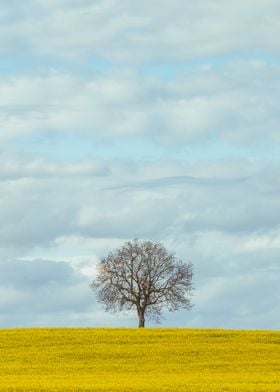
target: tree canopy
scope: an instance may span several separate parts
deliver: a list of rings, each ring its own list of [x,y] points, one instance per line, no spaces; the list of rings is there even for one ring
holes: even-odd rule
[[[136,240],[125,243],[122,247],[111,252],[105,257],[101,259],[98,265],[98,271],[96,279],[91,284],[91,288],[97,293],[97,300],[105,305],[105,310],[114,312],[135,309],[137,312],[139,323],[139,327],[145,327],[145,316],[158,322],[161,320],[163,308],[167,308],[170,311],[175,311],[181,307],[189,310],[192,306],[190,299],[192,292],[192,279],[193,275],[192,268],[192,262],[184,263],[173,254],[167,251],[163,244],[159,242],[149,241],[140,241]]]

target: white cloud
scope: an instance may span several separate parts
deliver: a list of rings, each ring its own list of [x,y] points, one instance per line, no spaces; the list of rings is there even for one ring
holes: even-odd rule
[[[271,232],[261,233],[256,233],[251,236],[242,243],[240,245],[238,249],[241,252],[249,252],[247,253],[255,252],[275,250],[276,251],[280,249],[280,234],[279,230],[275,230]]]
[[[0,180],[9,180],[27,178],[33,178],[43,179],[47,177],[65,177],[98,176],[104,176],[109,175],[109,171],[105,164],[101,162],[89,160],[86,160],[74,163],[65,163],[51,162],[45,159],[34,159],[30,160],[26,157],[19,158],[0,153],[1,166],[0,169]]]
[[[278,177],[279,169],[271,165],[264,168],[261,164],[248,161],[217,164],[213,163],[187,164],[140,163],[132,166],[107,162],[105,174],[98,164],[90,161],[73,164],[56,163],[46,160],[23,160],[13,158],[5,159],[6,164],[2,166],[0,195],[1,201],[1,221],[3,222],[0,239],[3,247],[13,246],[21,252],[25,249],[55,244],[57,239],[86,237],[126,239],[133,237],[165,238],[173,234],[207,231],[219,231],[229,233],[253,233],[261,230],[268,231],[280,224],[276,212],[279,208],[278,194],[279,190]],[[264,174],[270,172],[270,177]]]
[[[184,143],[199,142],[209,138],[218,138],[222,141],[239,145],[263,144],[264,139],[268,144],[279,140],[279,113],[277,105],[278,91],[275,84],[279,78],[280,67],[252,61],[230,63],[218,69],[197,69],[196,71],[179,73],[174,80],[168,81],[134,71],[110,72],[105,75],[88,75],[81,78],[78,74],[56,73],[51,72],[45,75],[29,76],[1,77],[0,86],[2,93],[0,124],[2,130],[0,137],[2,143],[18,136],[54,133],[66,134],[70,132],[79,135],[86,134],[102,140],[114,137],[124,138],[136,136],[148,137],[158,143],[178,145]]]
[[[10,24],[3,24],[1,37],[5,37],[2,47],[5,52],[18,50],[19,47],[26,48],[34,55],[83,59],[90,56],[99,56],[116,61],[136,63],[158,60],[171,62],[196,57],[204,57],[231,53],[270,51],[277,53],[279,49],[279,25],[278,21],[279,5],[276,0],[262,1],[247,0],[231,2],[196,1],[170,0],[161,1],[160,8],[157,1],[143,1],[138,4],[127,1],[80,1],[79,4],[72,2],[42,0],[25,2],[9,2],[9,6],[1,5]],[[16,6],[17,12],[14,21],[8,18]]]
[[[12,326],[11,321],[16,313],[19,320],[17,325],[25,325],[24,320],[27,315],[32,316],[29,320],[28,325],[38,325],[38,320],[44,316],[48,326],[52,324],[52,319],[55,314],[64,317],[64,322],[62,321],[61,325],[67,325],[69,315],[83,313],[89,310],[95,302],[94,297],[88,286],[88,279],[84,277],[78,271],[74,271],[68,263],[62,262],[54,262],[47,260],[40,260],[26,261],[22,260],[20,261],[1,262],[0,266],[1,272],[0,290],[1,294],[1,300],[0,304],[1,312],[1,325]]]

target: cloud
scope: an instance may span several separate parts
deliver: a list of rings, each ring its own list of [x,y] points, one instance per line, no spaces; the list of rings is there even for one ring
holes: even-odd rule
[[[113,315],[104,315],[101,308],[97,303],[93,293],[89,286],[93,276],[88,277],[77,268],[73,268],[68,262],[62,261],[54,261],[43,259],[35,259],[31,260],[12,260],[8,262],[0,262],[0,289],[1,297],[0,302],[1,318],[1,327],[28,326],[104,326],[104,323],[111,326],[119,322]],[[131,316],[129,320],[126,316],[126,323],[129,322],[132,326],[134,321]],[[81,263],[81,269],[84,269],[83,263]]]
[[[279,231],[274,231],[265,233],[259,233],[253,236],[246,241],[244,241],[244,243],[240,245],[239,250],[245,252],[251,253],[252,252],[258,252],[270,250],[279,250],[280,246],[280,235]]]
[[[37,315],[61,312],[76,312],[85,311],[90,305],[90,292],[87,293],[86,279],[81,275],[74,271],[68,263],[62,262],[54,262],[46,260],[18,261],[14,261],[0,263],[1,274],[0,289],[2,293],[1,306],[1,313],[5,314],[15,312],[22,313],[26,312],[33,315],[35,319]]]
[[[257,329],[277,329],[277,318],[275,317],[277,310],[277,294],[279,290],[275,273],[267,271],[249,273],[231,277],[227,276],[221,277],[216,276],[204,282],[203,287],[199,287],[196,293],[196,304],[197,308],[191,316],[190,325],[202,324],[210,327]],[[265,293],[272,293],[273,291],[274,295],[265,295]],[[262,286],[262,290],[258,289]]]
[[[136,4],[129,1],[80,1],[78,5],[74,2],[39,0],[41,1],[29,1],[24,3],[15,1],[3,6],[6,23],[2,24],[2,37],[6,37],[2,47],[4,52],[14,52],[24,48],[29,52],[38,56],[58,58],[73,58],[82,60],[91,56],[104,58],[114,61],[135,63],[157,61],[183,61],[190,58],[249,52],[278,52],[279,46],[277,38],[279,34],[279,26],[277,18],[279,11],[279,4],[274,0],[263,2],[250,0],[227,3],[208,1],[191,1],[187,3],[182,0],[171,1],[166,0],[161,3],[161,8],[155,1]],[[14,9],[18,10],[15,17],[11,18],[14,13]]]
[[[0,180],[12,180],[26,178],[35,179],[54,178],[61,177],[66,178],[86,176],[104,176],[109,175],[109,171],[105,164],[98,161],[94,162],[93,160],[85,160],[73,163],[53,162],[40,158],[30,159],[26,156],[18,157],[20,156],[10,156],[10,154],[0,154],[1,167],[0,170]]]
[[[51,73],[46,76],[30,77],[17,77],[3,80],[1,84],[5,98],[0,104],[2,108],[2,114],[0,121],[4,131],[0,136],[0,140],[4,141],[14,137],[43,132],[66,132],[86,133],[101,137],[112,136],[124,136],[141,133],[142,129],[147,130],[148,117],[141,105],[142,95],[148,95],[144,88],[139,90],[136,79],[123,75],[118,78],[101,76],[94,78],[82,79],[76,75],[66,75],[59,73]],[[143,102],[144,108],[147,103]]]
[[[275,165],[266,166],[246,160],[233,163],[206,163],[191,164],[157,163],[119,164],[107,162],[105,174],[101,164],[101,173],[95,171],[96,163],[90,161],[70,165],[46,160],[18,160],[13,157],[3,165],[0,193],[2,206],[0,215],[2,223],[0,241],[3,249],[11,246],[23,253],[38,246],[52,246],[59,237],[71,236],[124,239],[135,237],[165,238],[174,233],[188,232],[218,231],[232,233],[248,233],[271,230],[279,224],[276,212],[279,207],[278,193],[279,187],[277,180],[280,171]]]
[[[104,142],[112,139],[125,140],[137,137],[147,138],[157,144],[177,148],[183,144],[187,145],[215,139],[236,146],[261,146],[265,142],[268,146],[278,141],[279,112],[277,107],[278,93],[276,86],[280,71],[279,66],[249,60],[238,62],[230,62],[219,68],[211,68],[180,72],[175,78],[169,81],[135,70],[113,71],[106,74],[94,74],[81,77],[76,73],[56,72],[52,71],[44,75],[4,77],[0,81],[2,94],[0,122],[2,131],[0,138],[1,143],[29,135],[46,135],[57,134],[64,135],[68,134],[85,135]]]

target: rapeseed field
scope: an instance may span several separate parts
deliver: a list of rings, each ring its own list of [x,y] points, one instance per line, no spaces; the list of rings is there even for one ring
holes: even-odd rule
[[[0,331],[0,391],[156,391],[220,392],[224,391],[245,392],[280,392],[280,332],[264,331],[245,331],[178,329],[44,329],[35,329],[4,329]]]

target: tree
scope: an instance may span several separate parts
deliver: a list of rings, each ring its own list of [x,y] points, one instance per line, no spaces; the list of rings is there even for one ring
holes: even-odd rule
[[[97,295],[97,300],[105,305],[105,310],[114,312],[126,310],[136,309],[139,322],[139,327],[145,327],[145,316],[159,322],[162,316],[162,311],[165,306],[170,311],[176,310],[182,307],[189,310],[192,306],[189,297],[192,292],[192,263],[186,264],[176,258],[174,254],[167,252],[166,248],[159,242],[145,241],[136,240],[125,243],[121,248],[113,251],[99,261],[97,278],[90,285]]]

